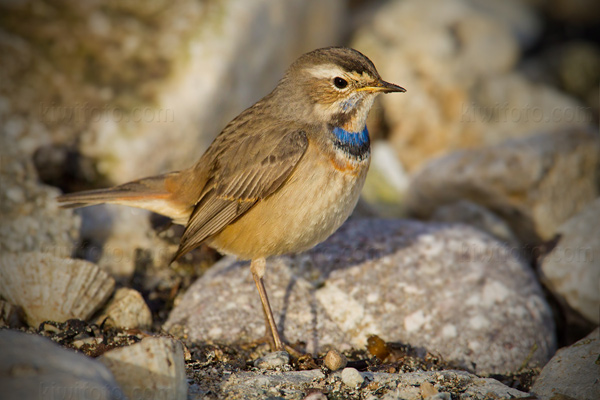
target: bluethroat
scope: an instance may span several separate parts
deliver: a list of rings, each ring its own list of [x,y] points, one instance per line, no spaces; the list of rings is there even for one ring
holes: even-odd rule
[[[325,240],[346,220],[356,205],[370,162],[370,140],[366,125],[367,115],[378,93],[405,92],[404,88],[382,80],[373,63],[357,50],[341,47],[329,47],[315,50],[303,55],[292,64],[273,91],[232,120],[216,138],[196,164],[184,170],[138,180],[111,188],[66,194],[57,198],[63,207],[78,207],[106,203],[120,204],[147,209],[171,218],[176,223],[186,226],[173,261],[205,242],[223,253],[250,260],[250,269],[259,293],[272,346],[280,351],[283,347],[263,283],[267,257],[306,250]]]

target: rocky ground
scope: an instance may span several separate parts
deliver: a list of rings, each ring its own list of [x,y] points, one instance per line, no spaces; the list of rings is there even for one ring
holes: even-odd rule
[[[446,0],[341,1],[305,2],[156,0],[141,8],[134,2],[0,2],[0,329],[0,385],[3,398],[86,399],[497,399],[501,398],[596,399],[600,397],[600,148],[598,125],[600,62],[598,2]],[[269,259],[266,284],[279,328],[290,346],[289,352],[271,353],[265,340],[262,310],[247,265],[202,246],[169,266],[183,230],[158,215],[116,206],[100,206],[76,211],[59,209],[55,199],[61,192],[100,187],[186,166],[195,160],[227,121],[272,89],[288,64],[304,51],[331,44],[347,44],[369,55],[384,78],[408,88],[406,96],[382,96],[367,121],[374,140],[373,161],[361,201],[351,219],[327,241],[304,253]]]

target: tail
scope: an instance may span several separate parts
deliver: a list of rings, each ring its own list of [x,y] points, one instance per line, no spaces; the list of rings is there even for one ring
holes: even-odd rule
[[[110,188],[78,192],[61,195],[57,199],[61,208],[76,208],[102,204],[120,204],[149,210],[164,215],[173,219],[175,223],[186,223],[192,210],[193,204],[186,204],[178,194],[176,182],[179,175],[178,171],[167,174],[141,179]]]

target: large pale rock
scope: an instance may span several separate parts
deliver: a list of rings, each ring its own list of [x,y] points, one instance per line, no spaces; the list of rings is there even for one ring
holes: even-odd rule
[[[461,371],[397,373],[369,372],[356,372],[359,378],[369,383],[364,383],[361,388],[341,386],[342,370],[326,376],[319,370],[281,372],[271,373],[262,371],[258,372],[238,372],[230,375],[220,376],[221,380],[217,384],[213,381],[191,386],[190,400],[202,400],[209,390],[214,391],[216,385],[219,397],[226,398],[262,399],[283,396],[290,399],[326,399],[316,396],[319,392],[328,393],[328,398],[355,398],[397,400],[423,400],[420,385],[430,384],[436,393],[441,392],[447,396],[438,398],[476,399],[489,398],[514,398],[527,397],[528,394],[506,386],[493,379],[486,379]]]
[[[0,12],[3,29],[0,33],[0,50],[4,56],[0,61],[0,112],[7,117],[6,125],[20,128],[15,136],[30,153],[38,146],[53,142],[76,146],[84,155],[96,160],[99,172],[116,183],[188,166],[197,160],[209,143],[231,118],[269,92],[281,77],[285,68],[299,55],[309,50],[339,42],[345,18],[345,4],[342,0],[273,2],[266,0],[197,1],[193,0],[156,0],[142,7],[132,1],[70,2],[33,7],[23,2],[1,2]]]
[[[598,360],[600,352],[600,329],[597,328],[585,338],[570,346],[559,350],[543,369],[530,390],[541,400],[565,399],[594,400],[600,398],[600,364]]]
[[[0,221],[0,253],[35,251],[49,253],[59,257],[66,257],[71,255],[74,250],[74,244],[77,237],[80,220],[71,210],[59,209],[54,198],[59,195],[59,190],[39,183],[37,173],[31,160],[25,155],[21,154],[17,144],[8,132],[3,130],[0,121]]]
[[[76,211],[81,218],[80,243],[85,243],[85,246],[81,246],[79,255],[85,259],[96,263],[118,280],[122,282],[129,282],[135,271],[136,263],[139,264],[140,251],[145,252],[146,259],[157,265],[163,266],[169,263],[178,246],[160,239],[150,223],[150,211],[119,205],[100,205],[80,209]]]
[[[438,207],[464,200],[484,206],[505,220],[518,238],[525,242],[535,242],[552,239],[561,224],[598,196],[597,180],[600,157],[600,138],[593,132],[582,130],[569,130],[508,141],[502,144],[475,150],[458,151],[430,162],[414,177],[407,200],[407,207],[413,215],[423,218],[429,218]]]
[[[395,0],[387,3],[376,12],[371,23],[356,32],[351,45],[368,55],[386,79],[406,87],[407,96],[382,96],[383,117],[390,130],[389,138],[406,169],[411,172],[433,157],[449,151],[498,143],[508,138],[521,137],[561,127],[588,125],[591,121],[590,113],[575,100],[547,86],[534,84],[513,70],[520,56],[520,46],[526,47],[538,37],[540,24],[535,15],[521,2],[488,2],[473,0]]]
[[[454,223],[466,223],[492,235],[501,241],[511,246],[518,246],[518,241],[505,221],[497,215],[486,208],[480,205],[467,200],[459,200],[459,201],[441,206],[435,211],[431,217],[432,221]]]
[[[328,240],[309,252],[292,257],[279,257],[267,261],[266,285],[276,320],[286,340],[304,342],[309,352],[323,351],[330,347],[342,350],[364,346],[368,335],[376,334],[388,341],[400,341],[425,348],[465,367],[480,372],[514,371],[519,368],[533,347],[538,346],[531,362],[542,366],[553,354],[555,343],[552,317],[539,286],[529,267],[498,242],[486,235],[466,226],[427,224],[407,221],[363,220],[350,220]],[[175,333],[184,334],[192,341],[217,340],[232,342],[256,339],[265,332],[262,311],[247,263],[225,258],[214,266],[188,290],[179,304],[171,313],[165,327]]]
[[[559,227],[558,232],[560,238],[557,244],[543,260],[541,267],[543,278],[552,291],[565,300],[571,307],[596,324],[600,323],[600,199],[597,199],[576,215]]]
[[[126,399],[110,371],[102,363],[85,356],[63,348],[43,337],[9,330],[0,330],[0,387],[2,387],[2,398],[6,400],[39,399],[49,399],[66,400],[70,399],[95,400],[109,400]]]
[[[169,338],[163,337],[149,337],[133,345],[119,348],[109,351],[99,357],[99,361],[110,369],[121,386],[128,399],[169,400],[187,400],[187,384],[183,349],[180,343]]]

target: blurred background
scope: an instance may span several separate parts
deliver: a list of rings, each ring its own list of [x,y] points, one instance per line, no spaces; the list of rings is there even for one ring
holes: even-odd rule
[[[103,224],[111,223],[110,233],[122,248],[149,249],[154,242],[142,232],[148,215],[129,210],[116,217],[110,212],[83,215],[82,227],[72,222],[58,222],[46,203],[59,192],[38,188],[39,182],[68,191],[101,187],[188,166],[197,160],[228,121],[273,89],[288,65],[304,52],[330,45],[350,45],[371,58],[384,79],[407,88],[407,94],[381,97],[371,113],[368,125],[374,141],[372,166],[357,216],[407,217],[472,224],[504,241],[532,260],[533,266],[553,248],[567,221],[591,205],[598,208],[600,45],[600,2],[593,0],[391,0],[387,1],[335,0],[151,0],[143,2],[127,0],[50,1],[0,0],[0,115],[2,175],[3,250],[32,250],[50,242],[55,250],[65,234],[106,243],[109,235]],[[595,243],[573,247],[573,254],[585,262],[581,271],[571,265],[572,275],[549,268],[541,274],[548,287],[558,292],[562,306],[575,309],[574,317],[585,332],[591,322],[598,323],[598,287],[588,275],[598,270],[597,237]],[[135,266],[116,266],[105,254],[79,254],[130,278]],[[162,264],[168,252],[150,261]],[[30,236],[24,241],[15,231]]]

